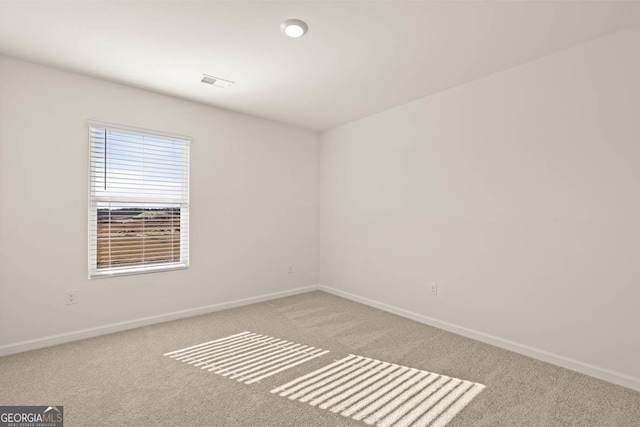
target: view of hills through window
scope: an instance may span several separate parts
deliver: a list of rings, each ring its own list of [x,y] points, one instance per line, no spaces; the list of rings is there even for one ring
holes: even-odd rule
[[[97,215],[97,269],[102,268],[172,262],[180,262],[180,207],[119,207],[114,205],[101,207],[99,203]]]

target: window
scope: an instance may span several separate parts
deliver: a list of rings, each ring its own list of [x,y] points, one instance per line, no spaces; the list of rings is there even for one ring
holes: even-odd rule
[[[89,125],[90,142],[89,223],[89,277],[93,278],[185,268],[189,266],[189,148],[190,138],[91,121]]]

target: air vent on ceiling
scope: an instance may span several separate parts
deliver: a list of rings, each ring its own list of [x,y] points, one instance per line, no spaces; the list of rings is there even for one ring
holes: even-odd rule
[[[234,82],[216,77],[204,74],[203,74],[200,81],[203,83],[211,85],[222,88],[227,88],[233,85],[235,83]]]

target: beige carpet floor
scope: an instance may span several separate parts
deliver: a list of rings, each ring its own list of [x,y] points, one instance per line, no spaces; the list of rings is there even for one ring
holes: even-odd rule
[[[350,353],[484,384],[485,388],[448,426],[640,426],[640,393],[434,328],[322,292],[312,292],[295,296],[61,345],[0,358],[0,405],[64,405],[65,426],[365,426],[362,422],[268,393],[271,389],[346,356]],[[234,334],[247,330],[325,349],[330,353],[250,385],[237,382],[171,359],[164,353]]]

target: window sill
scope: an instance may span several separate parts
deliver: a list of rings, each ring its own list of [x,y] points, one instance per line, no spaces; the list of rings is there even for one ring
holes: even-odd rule
[[[178,270],[184,270],[189,268],[188,264],[182,263],[173,263],[169,264],[161,264],[149,266],[141,266],[117,268],[101,271],[91,271],[89,275],[89,279],[97,279],[121,276],[143,274],[160,272]]]

